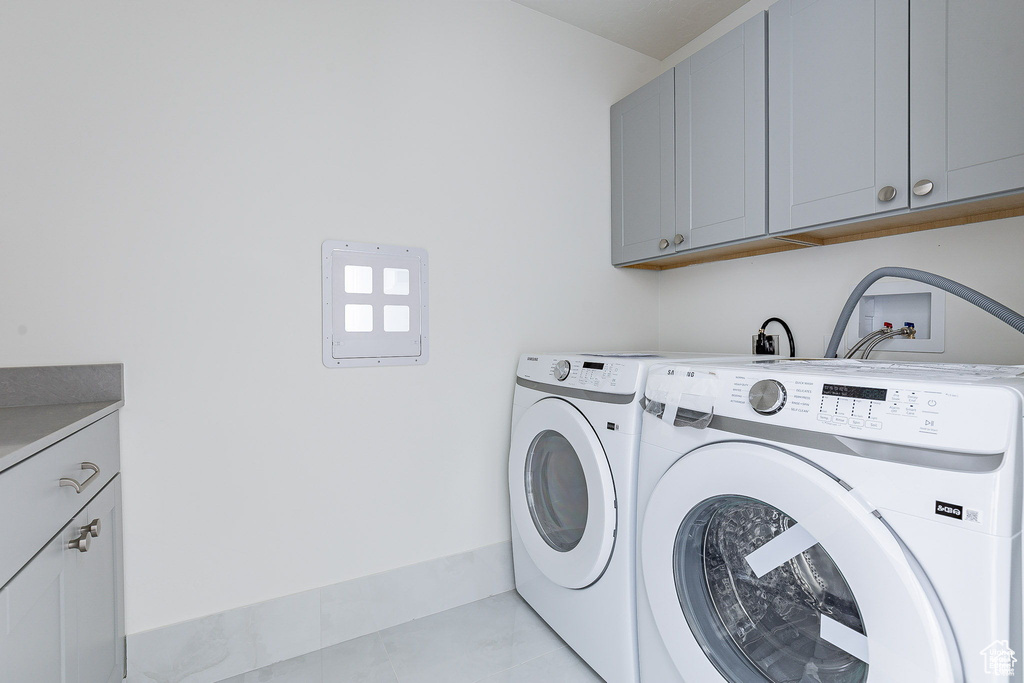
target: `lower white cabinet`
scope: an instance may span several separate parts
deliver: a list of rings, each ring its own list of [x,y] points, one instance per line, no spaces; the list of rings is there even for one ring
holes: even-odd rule
[[[74,615],[67,625],[74,632],[75,646],[70,652],[69,666],[74,676],[70,679],[82,683],[113,683],[125,677],[122,538],[120,477],[116,476],[69,525],[70,542],[78,543],[89,537],[88,551],[83,552],[69,548],[64,558],[69,567],[73,591],[68,594],[69,613]]]
[[[74,652],[76,631],[71,625],[75,618],[70,613],[74,606],[71,574],[74,564],[66,560],[69,556],[67,548],[71,527],[70,523],[26,565],[0,592],[0,604],[4,621],[0,633],[0,668],[4,673],[4,679],[15,683],[76,681],[70,674],[69,655]]]
[[[37,547],[42,547],[0,589],[0,679],[5,683],[114,683],[125,678],[125,657],[121,507],[121,480],[116,473],[101,490],[81,485],[82,499],[73,516],[62,528],[52,528],[40,535]],[[1,473],[0,480],[23,481],[32,491],[59,487],[56,476],[41,478],[39,487],[32,485],[37,463],[48,463],[57,446],[67,449],[69,443],[83,445],[97,438],[115,452],[111,468],[117,469],[116,415],[94,424]],[[9,509],[11,500],[0,500],[0,511],[9,526],[28,523],[23,510]],[[82,447],[77,455],[93,458],[96,450]]]
[[[109,683],[122,680],[125,676],[120,481],[118,475],[0,591],[0,607],[4,619],[0,633],[0,670],[7,683]]]

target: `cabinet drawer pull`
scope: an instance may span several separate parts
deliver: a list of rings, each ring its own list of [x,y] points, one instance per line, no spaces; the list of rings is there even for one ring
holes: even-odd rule
[[[89,550],[91,539],[88,530],[84,530],[78,538],[71,540],[68,544],[68,549],[77,550],[83,553]]]
[[[76,493],[81,493],[100,473],[100,469],[96,464],[89,462],[81,462],[81,469],[85,471],[92,471],[93,473],[84,481],[80,483],[71,478],[66,477],[59,479],[59,486],[64,487],[66,486],[74,488]]]
[[[897,195],[897,191],[895,187],[889,185],[882,188],[878,193],[878,197],[879,201],[884,202],[892,201]]]
[[[933,188],[933,182],[927,179],[924,179],[917,182],[913,187],[913,193],[917,196],[924,196],[930,193]]]
[[[101,522],[99,518],[95,518],[88,525],[81,528],[82,533],[95,538],[99,536],[101,531]]]
[[[659,245],[659,249],[665,249],[671,244],[668,240],[664,238],[660,240]]]
[[[674,237],[674,245],[678,245],[682,244],[685,240],[684,236],[681,234],[676,234]]]

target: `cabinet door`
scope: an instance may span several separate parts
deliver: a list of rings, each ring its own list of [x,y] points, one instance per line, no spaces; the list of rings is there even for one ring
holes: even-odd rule
[[[74,553],[75,567],[75,605],[77,638],[76,661],[81,683],[111,683],[122,680],[125,672],[124,643],[123,576],[120,477],[116,476],[88,505],[80,517],[83,527],[98,529],[86,553]]]
[[[677,250],[708,246],[764,234],[766,221],[765,137],[766,133],[766,15],[762,12],[675,67],[676,165],[676,234]]]
[[[1024,188],[1024,2],[1017,0],[911,0],[911,183],[931,181],[931,191],[921,196],[912,196],[912,207],[924,206]]]
[[[782,0],[768,9],[769,77],[769,231],[774,233],[908,208],[908,118],[909,0]],[[886,200],[882,189],[894,189],[894,198]]]
[[[0,679],[12,683],[69,683],[77,681],[72,655],[76,648],[74,629],[68,627],[76,618],[73,601],[68,599],[73,593],[73,556],[76,552],[67,548],[76,528],[73,522],[52,540],[0,590],[0,614],[3,618],[0,628]]]
[[[670,251],[671,237],[675,234],[674,181],[674,101],[673,85],[674,73],[670,70],[611,107],[612,223],[611,255],[613,264],[621,264],[653,257]]]

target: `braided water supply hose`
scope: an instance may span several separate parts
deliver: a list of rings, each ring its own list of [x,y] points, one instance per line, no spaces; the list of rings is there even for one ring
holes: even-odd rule
[[[962,284],[939,275],[919,270],[900,267],[884,267],[875,270],[868,275],[858,284],[850,295],[839,317],[824,355],[825,358],[835,358],[844,332],[857,304],[868,288],[875,282],[884,277],[897,277],[929,284],[961,298],[993,315],[1023,334],[1024,334],[1024,316],[983,294]]]

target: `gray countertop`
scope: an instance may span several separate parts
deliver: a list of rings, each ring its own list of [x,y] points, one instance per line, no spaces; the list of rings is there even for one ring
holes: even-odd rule
[[[0,471],[8,468],[103,417],[112,413],[124,405],[123,394],[123,366],[119,364],[80,366],[56,366],[25,368],[0,368]]]

